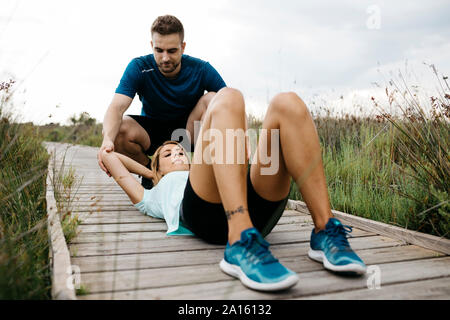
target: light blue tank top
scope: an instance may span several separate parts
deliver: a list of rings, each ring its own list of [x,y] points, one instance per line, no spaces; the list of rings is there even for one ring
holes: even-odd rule
[[[195,235],[182,224],[179,215],[182,199],[183,201],[184,191],[189,175],[189,171],[173,171],[164,176],[155,187],[149,190],[145,188],[144,196],[142,201],[134,205],[137,209],[146,214],[155,218],[165,219],[168,229],[166,235]]]

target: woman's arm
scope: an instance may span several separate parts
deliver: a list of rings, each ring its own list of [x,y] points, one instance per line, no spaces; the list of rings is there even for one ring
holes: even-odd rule
[[[126,162],[131,168],[136,167],[133,162],[138,163],[128,157],[127,156],[128,160],[121,157],[123,155],[113,152],[108,152],[103,149],[102,154],[103,163],[111,175],[124,191],[126,192],[133,204],[139,203],[143,198],[144,193],[144,189],[140,183],[132,176],[128,168],[125,164]],[[151,171],[143,166],[142,167],[151,172]]]
[[[129,172],[137,174],[144,177],[148,179],[152,179],[153,177],[153,172],[149,169],[136,161],[124,155],[114,152],[113,152],[123,164],[127,169]]]

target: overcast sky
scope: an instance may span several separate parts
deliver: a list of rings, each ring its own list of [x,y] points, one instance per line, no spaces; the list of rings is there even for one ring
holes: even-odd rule
[[[185,27],[186,54],[208,61],[219,71],[228,86],[240,89],[245,96],[249,113],[261,116],[266,109],[268,100],[279,91],[295,91],[307,102],[311,109],[321,103],[337,110],[344,109],[349,112],[357,112],[358,105],[364,105],[375,92],[374,82],[383,83],[383,74],[405,68],[405,62],[417,74],[422,86],[430,85],[429,72],[422,62],[435,64],[441,73],[450,74],[450,1],[330,1],[269,0],[161,1],[140,1],[136,0],[104,1],[1,0],[0,15],[0,80],[16,79],[19,84],[15,96],[17,112],[21,114],[24,121],[33,121],[40,124],[65,121],[70,115],[86,111],[101,122],[127,64],[132,58],[151,53],[150,40],[150,26],[158,15],[173,14],[181,20]],[[127,113],[139,114],[141,106],[137,96]]]

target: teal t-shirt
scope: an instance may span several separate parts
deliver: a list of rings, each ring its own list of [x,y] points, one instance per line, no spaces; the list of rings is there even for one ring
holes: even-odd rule
[[[203,60],[186,55],[182,55],[180,72],[175,79],[167,79],[159,70],[153,54],[134,58],[128,65],[115,92],[128,96],[133,99],[137,93],[142,103],[141,115],[154,119],[161,120],[171,120],[187,118],[192,110],[204,94],[205,90],[209,92],[217,92],[226,85],[221,76],[211,64]]]
[[[189,171],[173,171],[164,176],[155,187],[149,190],[145,188],[144,196],[142,201],[134,205],[137,209],[146,214],[155,218],[164,219],[168,228],[167,235],[195,235],[182,224],[179,215],[182,199],[183,201],[184,191],[189,175]]]

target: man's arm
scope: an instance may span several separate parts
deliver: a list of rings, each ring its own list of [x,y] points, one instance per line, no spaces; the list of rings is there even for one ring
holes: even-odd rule
[[[131,104],[133,99],[125,95],[116,93],[113,98],[113,99],[106,112],[103,123],[103,141],[99,151],[97,155],[98,163],[102,170],[106,172],[110,176],[111,176],[106,167],[104,166],[102,158],[102,151],[106,150],[110,152],[114,151],[114,142],[118,134],[119,130],[122,120],[123,115],[128,108]]]

